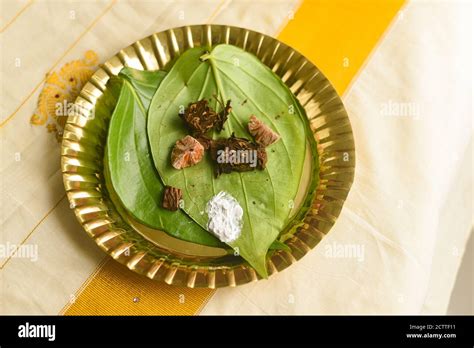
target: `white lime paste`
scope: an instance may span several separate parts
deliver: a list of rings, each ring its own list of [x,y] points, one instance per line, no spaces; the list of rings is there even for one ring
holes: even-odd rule
[[[207,229],[223,242],[228,243],[236,240],[240,236],[242,225],[243,210],[236,199],[227,192],[222,191],[210,199],[206,206],[206,210],[209,220],[208,219]]]

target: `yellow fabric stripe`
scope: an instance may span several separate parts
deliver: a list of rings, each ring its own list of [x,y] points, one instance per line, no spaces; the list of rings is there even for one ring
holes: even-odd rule
[[[206,303],[215,290],[208,289],[193,289],[172,286],[154,281],[130,271],[124,266],[112,259],[108,258],[103,265],[92,276],[73,303],[64,311],[64,315],[194,315]]]
[[[373,49],[392,20],[397,14],[405,0],[306,0],[279,36],[280,40],[290,45],[311,60],[325,75],[335,87],[338,93],[342,95]]]
[[[343,93],[403,4],[404,0],[309,0],[305,0],[295,15],[279,35],[279,39],[301,52],[318,66],[334,85],[339,93]],[[130,271],[113,260],[109,258],[101,269],[92,275],[75,301],[63,313],[67,315],[186,315],[196,314],[212,296],[215,290],[205,289],[192,289],[172,287],[149,280]],[[137,302],[132,301],[136,296]]]

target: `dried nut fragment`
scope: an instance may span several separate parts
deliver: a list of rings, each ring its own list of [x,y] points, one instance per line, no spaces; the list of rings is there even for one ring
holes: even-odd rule
[[[193,103],[190,103],[183,113],[179,115],[183,120],[191,131],[193,135],[201,135],[206,133],[212,129],[215,129],[220,132],[223,128],[223,126],[231,110],[230,99],[219,114],[209,106],[206,98]]]
[[[166,210],[174,211],[178,210],[180,202],[182,198],[182,193],[181,189],[169,186],[165,186],[165,187],[162,204],[163,208],[168,209]]]
[[[203,146],[205,150],[208,150],[210,148],[212,141],[213,140],[209,137],[205,135],[198,135],[200,136],[196,136],[196,140]]]
[[[216,129],[220,132],[223,128],[223,126],[226,121],[228,117],[228,116],[232,110],[231,104],[231,100],[227,100],[226,104],[222,110],[218,113],[219,117],[217,122],[216,123]]]
[[[244,138],[239,138],[232,134],[230,138],[226,138],[214,140],[211,142],[210,153],[212,160],[216,163],[215,172],[215,176],[217,177],[221,174],[227,174],[233,171],[238,172],[242,172],[251,171],[257,169],[264,170],[267,162],[267,155],[264,147],[258,144],[252,142]]]
[[[194,165],[201,161],[203,157],[204,153],[204,148],[199,141],[192,137],[188,135],[182,139],[177,141],[172,151],[171,158],[172,166],[177,169],[180,169]]]
[[[263,146],[259,146],[257,149],[257,156],[258,164],[258,168],[262,170],[266,168],[267,160],[268,160],[266,151],[264,147]]]
[[[210,130],[214,125],[218,117],[218,115],[213,109],[209,107],[207,100],[203,99],[202,100],[189,104],[187,108],[185,109],[184,114],[179,114],[193,134],[203,134]]]
[[[274,143],[280,139],[280,136],[269,127],[260,120],[254,115],[251,115],[250,120],[248,124],[248,129],[251,134],[254,138],[257,143],[265,147],[270,145]]]

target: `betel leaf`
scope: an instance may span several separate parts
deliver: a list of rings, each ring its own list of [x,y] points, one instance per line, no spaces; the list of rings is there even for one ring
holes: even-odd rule
[[[289,246],[282,242],[277,239],[270,245],[269,250],[282,250],[286,251],[291,252],[291,248]]]
[[[119,77],[125,80],[130,83],[139,99],[145,110],[148,110],[151,100],[159,85],[163,79],[166,75],[165,71],[158,70],[152,71],[147,71],[139,70],[127,67],[125,67],[119,72]]]
[[[289,222],[294,199],[300,185],[307,141],[315,141],[308,134],[308,124],[304,111],[286,85],[267,67],[253,55],[232,45],[217,45],[211,49],[200,47],[189,49],[179,57],[153,96],[148,118],[148,134],[154,162],[164,183],[182,189],[186,212],[203,227],[207,226],[208,216],[204,211],[207,203],[213,196],[221,191],[226,191],[236,198],[244,211],[242,232],[237,240],[229,244],[263,277],[267,277],[266,255],[269,248]],[[178,114],[190,103],[207,98],[214,110],[220,110],[221,104],[230,99],[233,109],[221,133],[213,134],[213,138],[228,137],[234,132],[236,136],[251,139],[247,126],[250,116],[255,115],[280,135],[281,140],[267,148],[268,160],[266,170],[224,174],[215,179],[213,168],[209,154],[197,165],[176,171],[171,165],[170,154],[175,142],[187,135],[187,130]]]
[[[107,153],[105,158],[113,187],[123,206],[132,216],[142,223],[150,227],[163,230],[173,236],[188,241],[210,246],[219,246],[223,245],[218,239],[211,235],[182,211],[171,212],[161,207],[164,186],[154,166],[151,156],[146,133],[146,125],[147,109],[153,94],[165,75],[163,71],[139,71],[134,69],[126,68],[118,75],[122,78],[122,87],[110,123],[106,149]]]

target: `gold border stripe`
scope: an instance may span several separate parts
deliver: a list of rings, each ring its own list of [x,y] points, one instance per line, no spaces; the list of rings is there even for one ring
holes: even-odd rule
[[[110,4],[104,9],[98,17],[94,19],[94,20],[69,47],[60,57],[53,65],[48,71],[53,71],[60,62],[77,44],[98,22],[113,6],[117,0],[112,0]],[[45,81],[44,77],[34,88],[20,104],[15,110],[12,114],[11,114],[4,120],[0,124],[0,129],[4,127],[17,113],[22,107],[36,91]]]
[[[207,289],[194,289],[172,286],[154,281],[131,271],[108,256],[103,265],[94,276],[92,276],[75,300],[64,311],[64,315],[194,315],[215,291]]]
[[[358,71],[397,12],[403,0],[390,0],[388,6],[378,4],[370,0],[352,2],[337,0],[305,0],[300,6],[295,16],[281,32],[279,37],[314,61],[341,91],[345,90],[350,80]],[[132,272],[108,257],[104,265],[88,281],[74,303],[68,306],[63,314],[70,315],[91,315],[95,314],[110,315],[192,315],[198,313],[207,303],[216,290],[206,289],[193,289],[174,287],[155,282]],[[342,74],[338,64],[318,64],[318,62],[331,62],[337,59],[336,54],[341,46],[348,57],[357,57],[356,64]],[[347,21],[347,18],[355,14],[362,16],[356,20]],[[357,44],[351,44],[350,41],[362,36]],[[222,3],[212,16],[213,19],[220,10]],[[376,15],[380,20],[366,20]],[[351,32],[347,35],[342,35],[341,32]],[[178,301],[184,298],[184,304]],[[335,36],[340,41],[336,43]]]
[[[332,83],[341,96],[349,84],[361,67],[405,2],[404,0],[386,0],[382,1],[376,0],[306,0],[302,5],[294,17],[280,34],[279,39],[290,45],[304,55],[316,65]]]
[[[290,20],[292,20],[295,18],[291,18],[291,15],[295,16],[296,11],[298,11],[301,7],[304,1],[305,0],[298,0],[298,1],[294,9],[290,12],[288,12],[284,18],[284,19],[277,30],[276,33],[275,37],[279,37],[279,36],[285,27],[286,28]],[[306,0],[308,1],[310,0]]]
[[[72,304],[75,303],[76,300],[82,292],[90,283],[100,271],[104,266],[108,260],[108,256],[104,256],[104,257],[99,263],[93,272],[89,275],[88,279],[84,282],[74,295],[71,294],[69,301],[63,308],[59,313],[60,314],[64,315]]]
[[[2,34],[17,18],[29,7],[33,4],[34,0],[30,0],[13,18],[5,25],[0,29],[0,34]]]
[[[363,62],[357,71],[351,79],[345,89],[342,95],[343,100],[348,92],[349,92],[353,85],[357,80],[362,71],[364,70],[366,65],[372,56],[377,50],[378,47],[385,37],[390,31],[395,22],[399,19],[403,18],[402,12],[403,12],[405,7],[407,6],[408,0],[399,0],[401,4],[391,20],[387,26],[378,39],[376,43]]]

